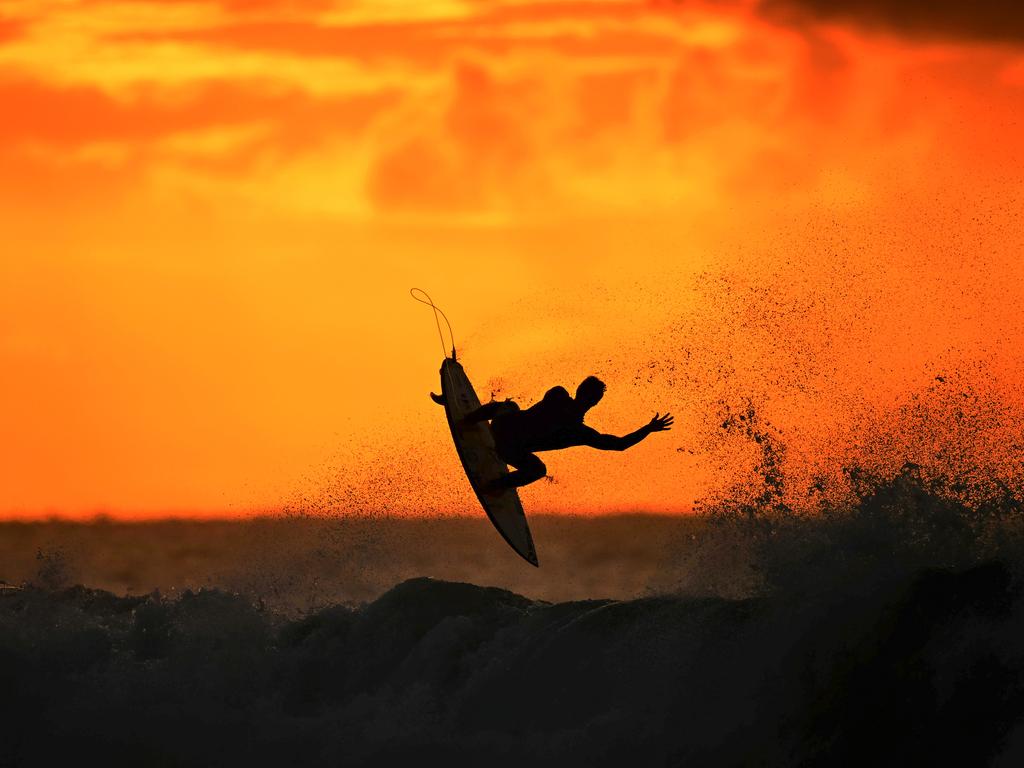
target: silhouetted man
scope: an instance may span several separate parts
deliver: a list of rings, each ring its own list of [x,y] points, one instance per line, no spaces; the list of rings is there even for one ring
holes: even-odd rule
[[[575,399],[560,385],[549,390],[540,401],[524,411],[512,400],[488,403],[468,414],[463,421],[470,424],[490,419],[498,457],[516,470],[487,484],[483,492],[492,494],[531,483],[545,476],[546,466],[534,453],[577,446],[588,446],[602,450],[622,451],[637,444],[652,433],[670,429],[674,420],[670,414],[656,415],[648,424],[633,432],[621,437],[600,433],[583,423],[586,412],[602,399],[606,385],[594,376],[589,376],[578,386]]]

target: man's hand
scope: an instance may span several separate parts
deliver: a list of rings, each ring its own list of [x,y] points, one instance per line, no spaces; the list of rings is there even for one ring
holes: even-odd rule
[[[647,429],[651,432],[657,432],[670,430],[674,422],[674,419],[670,413],[666,413],[663,417],[656,413],[655,417],[651,420],[647,426]]]
[[[583,438],[577,444],[587,445],[602,450],[608,450],[623,451],[639,443],[652,433],[671,429],[674,420],[671,414],[666,413],[663,417],[658,414],[646,425],[627,435],[619,437],[613,435],[601,434],[586,426],[582,427]]]

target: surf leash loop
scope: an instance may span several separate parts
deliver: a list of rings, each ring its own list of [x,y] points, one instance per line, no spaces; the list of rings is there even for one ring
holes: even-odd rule
[[[429,295],[423,290],[415,287],[410,289],[410,294],[413,299],[432,308],[442,348],[442,352],[444,356],[448,356],[446,344],[440,322],[440,318],[444,319],[446,324],[451,344],[451,352],[450,356],[452,360],[456,360],[456,353],[453,334],[449,320],[445,314],[433,301]],[[420,298],[417,293],[422,294],[424,298]]]

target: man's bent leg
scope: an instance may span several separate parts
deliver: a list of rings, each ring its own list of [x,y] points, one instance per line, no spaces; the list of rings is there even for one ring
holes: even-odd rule
[[[546,465],[534,454],[527,453],[522,455],[501,457],[516,469],[488,485],[495,490],[521,487],[534,482],[546,476]]]

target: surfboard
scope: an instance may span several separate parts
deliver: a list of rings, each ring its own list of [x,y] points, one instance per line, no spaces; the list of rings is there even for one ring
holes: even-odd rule
[[[463,417],[480,406],[480,401],[461,364],[454,359],[445,357],[440,370],[442,396],[434,400],[444,405],[449,426],[460,461],[480,504],[497,531],[512,548],[530,564],[540,567],[531,534],[521,502],[515,489],[508,489],[497,495],[484,495],[479,491],[487,482],[508,473],[507,465],[498,457],[489,425],[484,421],[469,425],[461,424]]]

